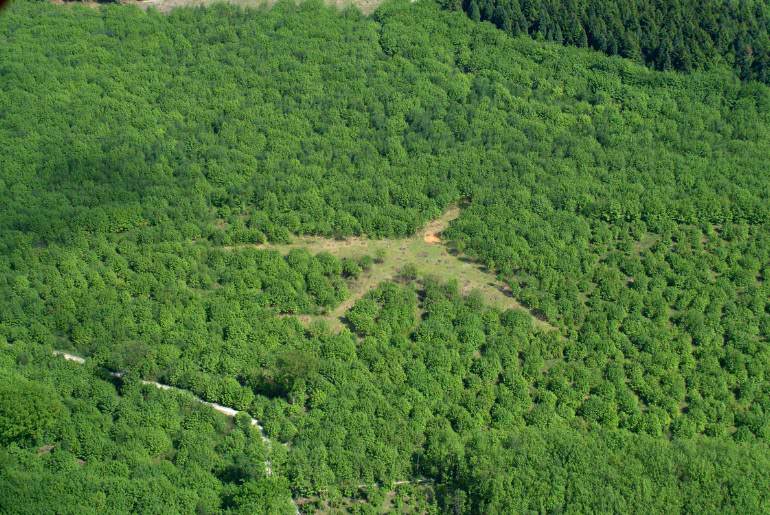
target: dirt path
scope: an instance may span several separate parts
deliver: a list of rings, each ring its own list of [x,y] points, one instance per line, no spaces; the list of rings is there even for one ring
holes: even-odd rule
[[[170,390],[187,394],[192,395],[195,401],[213,408],[214,410],[227,416],[233,418],[240,413],[238,410],[215,403],[206,401],[190,393],[189,391],[165,384],[152,381],[142,380],[142,384],[150,385],[163,390]],[[53,354],[61,357],[66,360],[85,365],[86,359],[79,356],[62,351],[54,350]],[[251,425],[257,428],[264,443],[270,444],[271,440],[265,435],[263,427],[258,420],[250,417]],[[121,378],[124,376],[124,372],[109,372],[112,377]],[[271,468],[268,466],[268,475],[271,475]]]
[[[236,245],[223,247],[228,250],[249,247],[275,250],[286,255],[291,249],[302,248],[314,253],[327,252],[341,258],[359,258],[365,255],[374,256],[379,252],[385,253],[383,263],[378,263],[349,284],[349,297],[333,310],[324,315],[301,315],[296,318],[305,323],[319,319],[327,321],[333,329],[340,330],[343,326],[341,318],[360,298],[383,281],[395,278],[403,267],[408,264],[414,265],[420,275],[437,277],[444,281],[455,279],[462,294],[468,294],[476,289],[488,305],[501,309],[517,309],[530,314],[535,325],[545,330],[557,330],[550,323],[535,316],[512,295],[509,286],[499,280],[477,263],[466,257],[451,254],[440,235],[461,212],[459,207],[453,206],[436,219],[429,222],[416,234],[409,238],[376,240],[363,237],[354,237],[342,240],[311,236],[298,236],[289,244]]]
[[[153,381],[141,380],[142,384],[148,385],[163,390],[179,392],[192,397],[194,401],[210,407],[216,411],[228,417],[233,418],[241,412],[232,408],[215,403],[206,401],[183,389]],[[251,425],[258,429],[262,442],[266,444],[268,455],[264,464],[267,477],[272,475],[272,464],[269,458],[270,448],[273,444],[270,438],[265,435],[264,428],[259,421],[247,414],[250,418]],[[86,363],[86,359],[80,356],[69,353],[64,351],[54,350],[53,354],[67,360],[81,365]],[[395,486],[410,484],[421,485],[426,484],[430,484],[434,481],[423,478],[412,480],[399,480],[392,483]],[[300,498],[296,499],[292,498],[291,501],[295,509],[296,515],[301,515],[300,506],[311,501],[311,498]],[[112,377],[121,378],[125,375],[123,372],[108,372]],[[54,446],[44,446],[37,452],[42,453],[49,452]],[[369,489],[371,485],[359,484],[358,489]],[[288,446],[282,443],[281,445]]]
[[[190,392],[173,386],[153,381],[141,380],[142,384],[152,386],[159,389],[177,392],[192,396],[194,401],[210,407],[216,411],[228,417],[233,418],[241,412],[235,409],[201,399]],[[265,434],[264,428],[258,420],[249,416],[251,425],[257,429],[263,442],[267,446],[268,456],[264,463],[266,475],[272,477],[272,464],[269,458],[270,448],[273,443]],[[53,354],[61,357],[66,360],[80,364],[85,364],[86,358],[62,351],[54,350]],[[112,371],[108,373],[114,378],[122,378],[125,374],[122,372],[116,372]],[[296,502],[292,499],[293,504],[297,515],[300,514],[299,508]]]
[[[442,244],[441,234],[449,225],[452,221],[459,217],[460,213],[460,208],[456,206],[452,206],[440,217],[427,223],[422,232],[423,238],[423,242],[427,244]]]

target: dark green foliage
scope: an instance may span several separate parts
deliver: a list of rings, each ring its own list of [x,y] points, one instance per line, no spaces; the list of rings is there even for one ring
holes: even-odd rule
[[[465,0],[463,7],[473,21],[488,20],[507,33],[514,35],[526,33],[536,39],[595,49],[611,55],[618,55],[642,62],[661,70],[673,69],[685,71],[726,63],[734,68],[741,78],[770,82],[770,7],[762,0],[735,2],[719,0],[574,0],[565,1],[545,0]],[[457,5],[451,2],[444,6],[456,10]]]
[[[370,18],[337,13],[312,3],[253,12],[225,6],[174,11],[168,16],[121,6],[92,9],[17,1],[0,15],[0,314],[0,344],[11,346],[14,359],[3,361],[0,499],[3,511],[48,512],[52,498],[65,511],[154,512],[281,511],[288,496],[322,496],[341,507],[343,497],[365,497],[358,486],[379,484],[369,501],[381,501],[392,482],[425,476],[439,504],[421,500],[423,509],[464,512],[587,511],[758,512],[768,505],[766,477],[770,431],[770,290],[770,199],[767,151],[770,146],[770,89],[718,68],[685,75],[651,70],[624,59],[517,38],[424,2],[385,4]],[[415,279],[414,269],[368,293],[350,309],[341,334],[282,315],[323,313],[347,297],[346,280],[398,253],[397,246],[360,263],[295,249],[287,255],[234,245],[289,240],[293,234],[403,236],[463,198],[466,205],[441,238],[509,284],[511,294],[557,330],[542,330],[525,311],[491,312],[477,295],[461,296],[456,283]],[[233,427],[200,406],[140,385],[139,378],[163,381],[252,414],[263,422],[272,444],[273,477],[260,476],[261,447],[242,419]],[[495,18],[511,33],[530,31],[528,20],[538,18],[542,37],[582,45],[579,16],[566,25],[532,3],[517,9],[479,3],[480,17]],[[96,365],[128,372],[119,385],[96,379],[99,370],[47,359],[53,348],[74,348]],[[614,43],[643,58],[646,47],[631,40]],[[39,457],[37,444],[56,446]]]
[[[347,312],[346,317],[351,325],[352,330],[361,336],[369,336],[377,334],[386,335],[405,334],[411,329],[415,322],[416,297],[414,292],[407,289],[401,289],[393,283],[384,283],[376,289],[368,293],[364,298],[360,300]]]
[[[574,511],[582,513],[622,513],[640,510],[657,513],[760,513],[765,511],[770,481],[764,471],[770,464],[765,453],[760,458],[752,455],[756,452],[766,452],[766,448],[701,440],[671,443],[648,437],[608,431],[584,434],[561,428],[543,430],[528,428],[509,435],[477,435],[465,447],[449,445],[444,435],[441,440],[429,441],[429,450],[435,448],[444,455],[429,456],[432,466],[438,467],[448,480],[439,490],[439,500],[443,512],[449,512],[459,505],[465,513],[509,513]],[[738,497],[730,494],[737,491],[742,492]]]
[[[13,442],[20,444],[37,444],[57,421],[61,414],[63,407],[57,400],[50,389],[38,384],[30,382],[21,376],[3,371],[0,384],[0,442],[6,445]]]
[[[53,357],[45,348],[16,344],[11,348],[0,349],[0,376],[4,380],[0,396],[4,445],[0,452],[0,510],[4,513],[190,513],[194,512],[213,513],[229,510],[242,513],[293,513],[286,481],[265,476],[265,450],[258,432],[248,424],[234,426],[222,416],[194,401],[187,395],[162,391],[150,386],[124,386],[119,394],[114,384],[98,378],[93,370]],[[7,447],[9,423],[23,428]],[[18,438],[20,434],[31,435],[35,426],[35,438]],[[40,431],[41,421],[45,421],[45,431]]]
[[[357,480],[386,482],[413,473],[435,479],[441,511],[518,513],[534,510],[624,512],[643,505],[651,510],[680,512],[759,511],[768,500],[768,450],[766,442],[735,443],[729,440],[703,438],[669,441],[653,429],[653,416],[640,414],[637,400],[624,389],[614,386],[615,373],[602,377],[568,354],[571,343],[534,329],[529,317],[519,312],[487,312],[449,286],[427,281],[421,288],[423,320],[411,328],[365,337],[356,345],[347,335],[320,341],[320,373],[306,376],[306,413],[295,411],[287,417],[298,427],[289,455],[288,472],[301,493],[314,491],[333,478],[345,494]],[[350,310],[351,320],[360,320],[363,312],[374,313],[371,328],[398,327],[386,313],[409,311],[411,288],[386,283]],[[629,412],[639,415],[645,435],[616,428]],[[366,463],[366,456],[377,456],[375,462]],[[585,424],[593,424],[588,432],[580,431]]]

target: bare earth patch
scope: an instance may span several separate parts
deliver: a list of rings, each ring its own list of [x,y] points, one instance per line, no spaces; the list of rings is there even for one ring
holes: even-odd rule
[[[454,206],[449,209],[439,218],[428,223],[423,230],[423,242],[430,244],[440,244],[442,241],[441,234],[448,226],[450,222],[458,217],[460,213],[459,207]]]
[[[437,234],[433,233],[426,233],[423,238],[424,242],[430,244],[437,244],[441,243],[441,239]]]

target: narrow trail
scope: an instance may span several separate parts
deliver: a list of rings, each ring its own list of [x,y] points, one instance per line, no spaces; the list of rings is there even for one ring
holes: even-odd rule
[[[214,410],[227,416],[233,418],[241,412],[232,408],[204,400],[196,396],[189,391],[161,383],[152,381],[142,380],[142,384],[154,386],[159,389],[175,391],[191,395],[196,402],[206,405],[214,409]],[[86,359],[79,356],[62,351],[54,350],[52,354],[62,357],[66,360],[85,365]],[[265,435],[264,428],[258,420],[250,417],[251,425],[257,428],[264,443],[271,444],[271,440]],[[122,372],[109,372],[110,376],[117,378],[122,378],[125,374]],[[267,474],[271,476],[271,468]]]
[[[141,384],[152,386],[159,389],[177,392],[192,396],[194,401],[210,407],[216,411],[228,417],[233,418],[241,412],[235,409],[201,399],[190,392],[173,386],[153,381],[141,380]],[[272,467],[272,463],[269,458],[270,453],[270,449],[273,443],[265,434],[264,428],[258,420],[247,414],[250,419],[250,424],[257,429],[263,442],[267,449],[267,457],[264,463],[266,476],[272,476],[273,471]],[[62,351],[54,350],[53,354],[61,357],[68,361],[80,364],[86,364],[86,358]],[[117,378],[122,378],[125,374],[122,372],[109,371],[110,376]],[[297,515],[301,514],[300,513],[299,507],[293,498],[291,500]],[[288,444],[281,444],[285,446]]]
[[[245,413],[249,416],[251,425],[257,429],[263,442],[266,446],[268,456],[264,462],[265,470],[267,476],[272,476],[273,471],[271,462],[269,456],[273,442],[265,433],[264,428],[259,421],[246,413],[226,406],[204,400],[196,396],[187,390],[153,381],[141,380],[141,384],[152,386],[162,390],[173,391],[187,395],[192,397],[194,401],[207,406],[228,417],[233,418],[240,413]],[[86,363],[86,359],[80,356],[63,351],[54,350],[53,355],[61,357],[66,360],[72,362],[82,365]],[[425,484],[431,484],[433,480],[422,478],[424,479],[406,480],[399,480],[392,483],[393,487],[408,484],[422,485]],[[300,506],[312,500],[308,498],[292,498],[291,501],[297,515],[301,515]],[[126,373],[110,371],[109,376],[121,379]],[[356,486],[360,489],[367,489],[373,485],[360,484]],[[281,443],[279,444],[288,447],[288,444]],[[374,486],[383,486],[375,484]]]
[[[558,331],[554,326],[538,318],[512,296],[509,288],[483,267],[469,259],[451,252],[442,239],[442,233],[460,213],[459,207],[455,206],[445,212],[438,218],[429,222],[419,231],[410,238],[377,240],[361,237],[337,240],[312,236],[298,236],[289,244],[240,245],[223,247],[226,251],[247,248],[273,249],[285,255],[291,250],[300,248],[314,254],[327,252],[340,258],[358,259],[366,255],[380,257],[377,263],[349,284],[349,297],[333,310],[323,315],[292,315],[304,323],[319,319],[324,320],[333,328],[342,329],[344,315],[357,301],[383,281],[396,278],[405,265],[414,265],[419,275],[437,277],[442,280],[455,279],[462,294],[467,294],[474,290],[480,292],[487,304],[502,309],[517,309],[529,314],[534,324],[542,329]],[[236,409],[204,400],[183,389],[153,381],[141,380],[143,384],[163,390],[172,390],[194,396],[194,400],[232,418],[241,413]],[[258,420],[249,415],[251,426],[256,427],[267,450],[267,457],[264,463],[266,475],[271,476],[274,471],[269,457],[273,443]],[[54,354],[74,363],[85,364],[86,358],[62,351],[54,351]],[[300,506],[320,499],[316,497],[291,498],[296,515],[300,515]],[[408,484],[419,485],[433,483],[429,478],[393,481],[393,487]],[[362,490],[383,485],[367,485],[361,484],[357,487]],[[117,378],[123,377],[124,373],[111,371],[110,376]]]

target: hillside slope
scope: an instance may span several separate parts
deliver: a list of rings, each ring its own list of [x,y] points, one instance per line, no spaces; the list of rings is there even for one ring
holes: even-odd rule
[[[564,1],[540,0],[443,0],[442,4],[455,9],[463,8],[476,21],[487,20],[511,35],[528,34],[536,39],[595,49],[611,55],[618,55],[644,63],[658,69],[674,69],[686,72],[727,63],[743,79],[770,81],[770,6],[762,0],[735,2],[716,0],[572,0]]]
[[[69,349],[134,381],[158,381],[252,414],[279,445],[272,446],[273,483],[228,474],[228,453],[229,427],[215,427],[204,448],[212,451],[185,464],[178,451],[184,429],[175,425],[151,443],[136,435],[154,422],[136,416],[126,421],[132,432],[113,430],[113,408],[89,389],[78,393],[91,408],[84,424],[100,426],[101,447],[75,446],[66,426],[45,424],[21,435],[13,427],[1,435],[8,471],[0,480],[12,501],[7,511],[31,511],[22,499],[42,499],[28,478],[40,476],[58,485],[81,459],[120,469],[121,477],[146,469],[184,481],[187,476],[210,485],[203,500],[179,491],[180,512],[197,502],[210,511],[235,510],[240,498],[253,512],[288,505],[285,487],[309,509],[490,512],[583,511],[758,512],[767,506],[770,423],[770,164],[770,88],[757,82],[742,82],[729,71],[657,72],[618,57],[519,38],[427,3],[394,2],[383,5],[370,18],[310,2],[258,11],[226,6],[174,10],[167,15],[125,6],[82,7],[18,1],[0,15],[0,341],[13,349],[2,364],[7,376],[50,385],[49,375],[26,358]],[[440,236],[456,255],[483,267],[544,324],[535,325],[527,312],[490,308],[483,294],[464,295],[454,278],[409,269],[352,300],[358,264],[308,246],[283,253],[274,250],[309,238],[407,238],[461,200],[465,207]],[[300,324],[294,315],[318,318],[348,304],[339,333],[322,323]],[[133,511],[157,494],[134,482],[132,502],[104,505],[113,511]],[[138,409],[164,393],[128,389],[124,402]],[[36,454],[41,447],[68,444],[59,462]],[[139,460],[113,451],[118,442],[147,453]],[[0,390],[0,408],[17,403],[12,389]],[[394,494],[394,481],[425,481]],[[391,264],[370,261],[373,276]],[[209,458],[225,468],[198,469]],[[233,449],[245,448],[237,431]],[[54,396],[66,406],[71,393]]]

